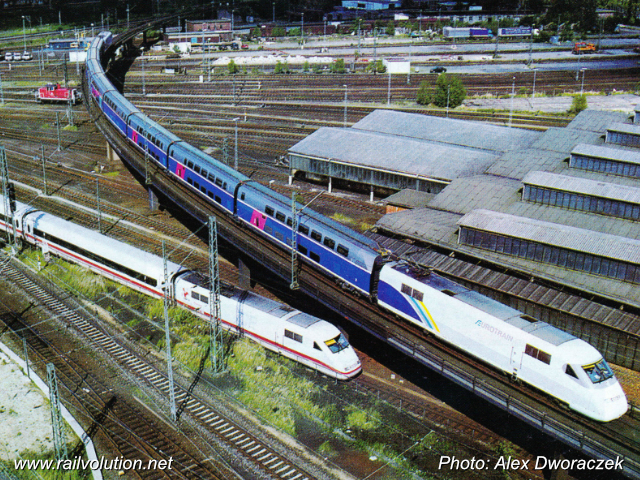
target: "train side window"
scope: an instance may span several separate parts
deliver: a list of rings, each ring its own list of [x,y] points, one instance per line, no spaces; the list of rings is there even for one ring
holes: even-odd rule
[[[321,349],[315,341],[314,342],[313,348],[317,350],[321,351]]]
[[[265,213],[268,215],[273,217],[275,213],[274,209],[272,207],[268,206],[266,206],[265,209]]]
[[[191,185],[193,185],[193,182],[191,178],[187,177],[187,182]]]
[[[201,171],[203,177],[206,178],[208,177],[208,172],[204,169],[202,169],[202,173]]]
[[[409,286],[405,284],[402,284],[401,287],[401,292],[404,294],[411,296],[412,292],[412,288]]]
[[[525,348],[525,354],[526,354],[546,364],[550,364],[551,359],[551,355],[531,345],[527,344]]]
[[[337,252],[345,257],[348,257],[349,250],[345,247],[339,244],[337,248]]]
[[[278,240],[283,241],[284,241],[284,238],[281,232],[276,232],[275,235]]]
[[[285,221],[286,217],[284,214],[278,211],[277,211],[275,215],[275,218],[280,221],[283,222]]]
[[[310,251],[309,256],[311,259],[319,263],[320,261],[320,256],[316,253],[312,251]]]
[[[291,227],[293,226],[293,222],[292,218],[288,217],[287,218],[286,222],[287,226]]]
[[[423,301],[423,292],[413,289],[412,293],[412,297],[421,302]]]
[[[200,190],[201,192],[206,194],[207,192],[206,187],[204,186],[200,186]]]
[[[296,333],[289,330],[285,329],[285,337],[289,338],[300,343],[302,343],[303,339],[304,338],[300,335]]]
[[[299,232],[305,235],[309,235],[309,227],[306,226],[302,224],[299,224],[298,229]]]
[[[267,225],[264,228],[265,232],[269,233],[267,234],[272,234],[273,231],[271,226]]]
[[[211,191],[207,191],[207,194],[209,198],[213,199],[214,197],[213,193]]]
[[[311,235],[311,238],[319,242],[323,241],[322,240],[322,236],[319,232],[315,231],[312,231],[310,237]]]
[[[307,255],[308,252],[306,247],[302,246],[303,245],[298,245],[298,251],[304,255]]]
[[[199,190],[200,188],[200,186],[198,182],[194,181],[193,184],[195,188]]]
[[[332,239],[328,237],[325,237],[323,242],[325,246],[329,247],[330,249],[334,249],[335,245],[335,241]]]
[[[573,369],[568,363],[565,369],[565,372],[566,374],[573,377],[577,379],[578,377],[574,370]]]
[[[201,166],[195,165],[194,169],[196,173],[200,174],[201,172],[201,168],[199,167]]]
[[[218,187],[222,187],[223,183],[221,179],[219,178],[217,178],[215,182],[215,183]]]
[[[223,183],[223,187],[226,191],[228,186],[227,182],[225,182]]]
[[[209,173],[208,174],[208,178],[211,182],[215,182],[216,178],[213,174]]]
[[[221,204],[221,199],[220,197],[216,195],[215,197],[215,201],[220,204]]]

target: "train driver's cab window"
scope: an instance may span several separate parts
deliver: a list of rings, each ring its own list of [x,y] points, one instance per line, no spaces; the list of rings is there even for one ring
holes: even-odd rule
[[[590,379],[594,384],[602,382],[614,376],[613,372],[604,359],[603,359],[598,362],[590,365],[586,365],[582,367],[587,374]]]
[[[329,340],[325,341],[325,343],[332,353],[337,353],[343,350],[349,346],[348,342],[345,336],[341,333],[336,337]]]
[[[317,350],[321,351],[321,349],[319,345],[318,346],[317,342],[314,341],[313,348]]]

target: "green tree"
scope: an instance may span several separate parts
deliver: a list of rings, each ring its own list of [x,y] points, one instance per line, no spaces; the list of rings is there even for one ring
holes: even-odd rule
[[[455,108],[460,105],[461,105],[466,97],[466,91],[459,77],[443,73],[437,78],[435,91],[433,97],[433,103],[437,106],[443,108],[448,106],[451,108]]]
[[[568,111],[568,113],[573,114],[577,114],[586,109],[587,109],[587,99],[585,94],[581,94],[579,95],[574,95],[571,107]]]
[[[391,36],[395,35],[395,24],[393,20],[390,20],[387,25],[385,30],[386,34]]]
[[[310,65],[308,61],[305,61],[303,67],[303,71],[306,73],[308,73],[310,68]]]
[[[345,74],[346,70],[344,59],[340,58],[339,57],[331,66],[331,72],[334,73]]]
[[[254,37],[260,37],[262,34],[260,27],[255,27],[251,32],[251,36]]]
[[[365,68],[365,72],[385,73],[386,72],[386,68],[383,63],[382,60],[376,60],[375,62],[371,63],[368,64]]]
[[[282,37],[286,35],[286,31],[284,27],[274,27],[272,30],[272,36],[275,37]]]
[[[229,74],[235,74],[239,72],[239,68],[235,63],[233,59],[231,59],[228,64],[228,70]]]
[[[416,99],[417,103],[421,105],[428,105],[432,102],[433,98],[432,93],[432,89],[427,81],[422,81],[419,86]]]

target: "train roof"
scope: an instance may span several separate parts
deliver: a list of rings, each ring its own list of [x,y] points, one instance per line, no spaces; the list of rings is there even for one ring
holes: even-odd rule
[[[143,251],[135,247],[97,232],[61,219],[53,215],[40,211],[32,211],[25,217],[25,221],[30,219],[34,221],[34,228],[73,244],[80,248],[93,252],[113,262],[127,267],[150,277],[161,279],[164,274],[163,262],[161,258],[151,253]],[[174,273],[179,271],[183,268],[176,263],[168,262],[168,268],[170,276]]]
[[[517,310],[441,276],[435,273],[417,269],[413,266],[408,264],[399,264],[392,267],[396,270],[424,284],[459,300],[545,341],[556,346],[577,338],[576,337],[545,322],[539,321]]]

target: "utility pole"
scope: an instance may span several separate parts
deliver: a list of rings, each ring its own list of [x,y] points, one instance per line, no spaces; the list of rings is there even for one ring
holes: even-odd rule
[[[409,66],[407,78],[407,84],[410,84],[411,82],[411,59],[412,43],[409,43],[409,56],[408,60]],[[410,38],[410,42],[412,41]]]
[[[145,64],[144,53],[142,53],[142,92],[143,96],[146,96],[146,91],[145,72]]]
[[[239,117],[237,117],[232,120],[235,122],[235,145],[234,164],[234,168],[237,172],[238,170],[238,123]]]
[[[45,153],[45,149],[44,145],[41,145],[41,153],[42,167],[43,177],[44,191],[44,195],[47,196],[48,194],[47,182],[46,177],[46,164]]]
[[[215,216],[210,216],[209,219],[209,284],[210,327],[210,344],[211,366],[214,373],[219,373],[223,371],[224,365],[224,347],[221,323],[220,282],[219,277],[217,224]]]
[[[167,363],[170,400],[170,406],[172,419],[175,423],[177,416],[175,394],[172,364],[171,339],[169,316],[169,303],[172,296],[172,291],[168,275],[168,267],[165,241],[162,239],[162,250],[164,270],[164,285],[163,289],[164,293],[163,298],[164,309],[165,339],[166,347],[165,352]]]
[[[4,105],[4,98],[2,80],[2,73],[0,73],[0,105]]]
[[[297,240],[298,218],[298,213],[296,207],[296,192],[294,191],[291,196],[292,220],[292,224],[291,229],[292,233],[291,252],[291,278],[290,289],[295,290],[299,289],[298,274],[298,263]]]
[[[55,367],[52,363],[48,363],[46,367],[47,369],[47,379],[49,388],[51,415],[52,424],[55,455],[57,461],[66,460],[68,456],[66,443],[63,426],[63,422]]]
[[[512,117],[514,105],[515,87],[515,75],[513,78],[512,88],[511,99],[511,105],[509,117],[509,122],[508,127],[511,128],[512,124]]]
[[[343,127],[346,128],[347,124],[347,84],[343,85],[343,86],[345,90],[344,99],[344,114]]]
[[[57,151],[62,151],[61,146],[60,127],[59,112],[56,112],[56,118],[57,134],[58,146]]]
[[[2,190],[4,202],[4,210],[8,219],[10,213],[12,228],[12,237],[8,227],[6,231],[8,242],[11,246],[12,255],[16,253],[15,241],[16,237],[16,228],[14,215],[15,207],[15,195],[14,184],[9,182],[8,166],[5,148],[4,146],[0,146],[0,172],[2,184]]]
[[[388,93],[387,104],[390,105],[391,91],[391,74],[389,70],[388,75]]]

